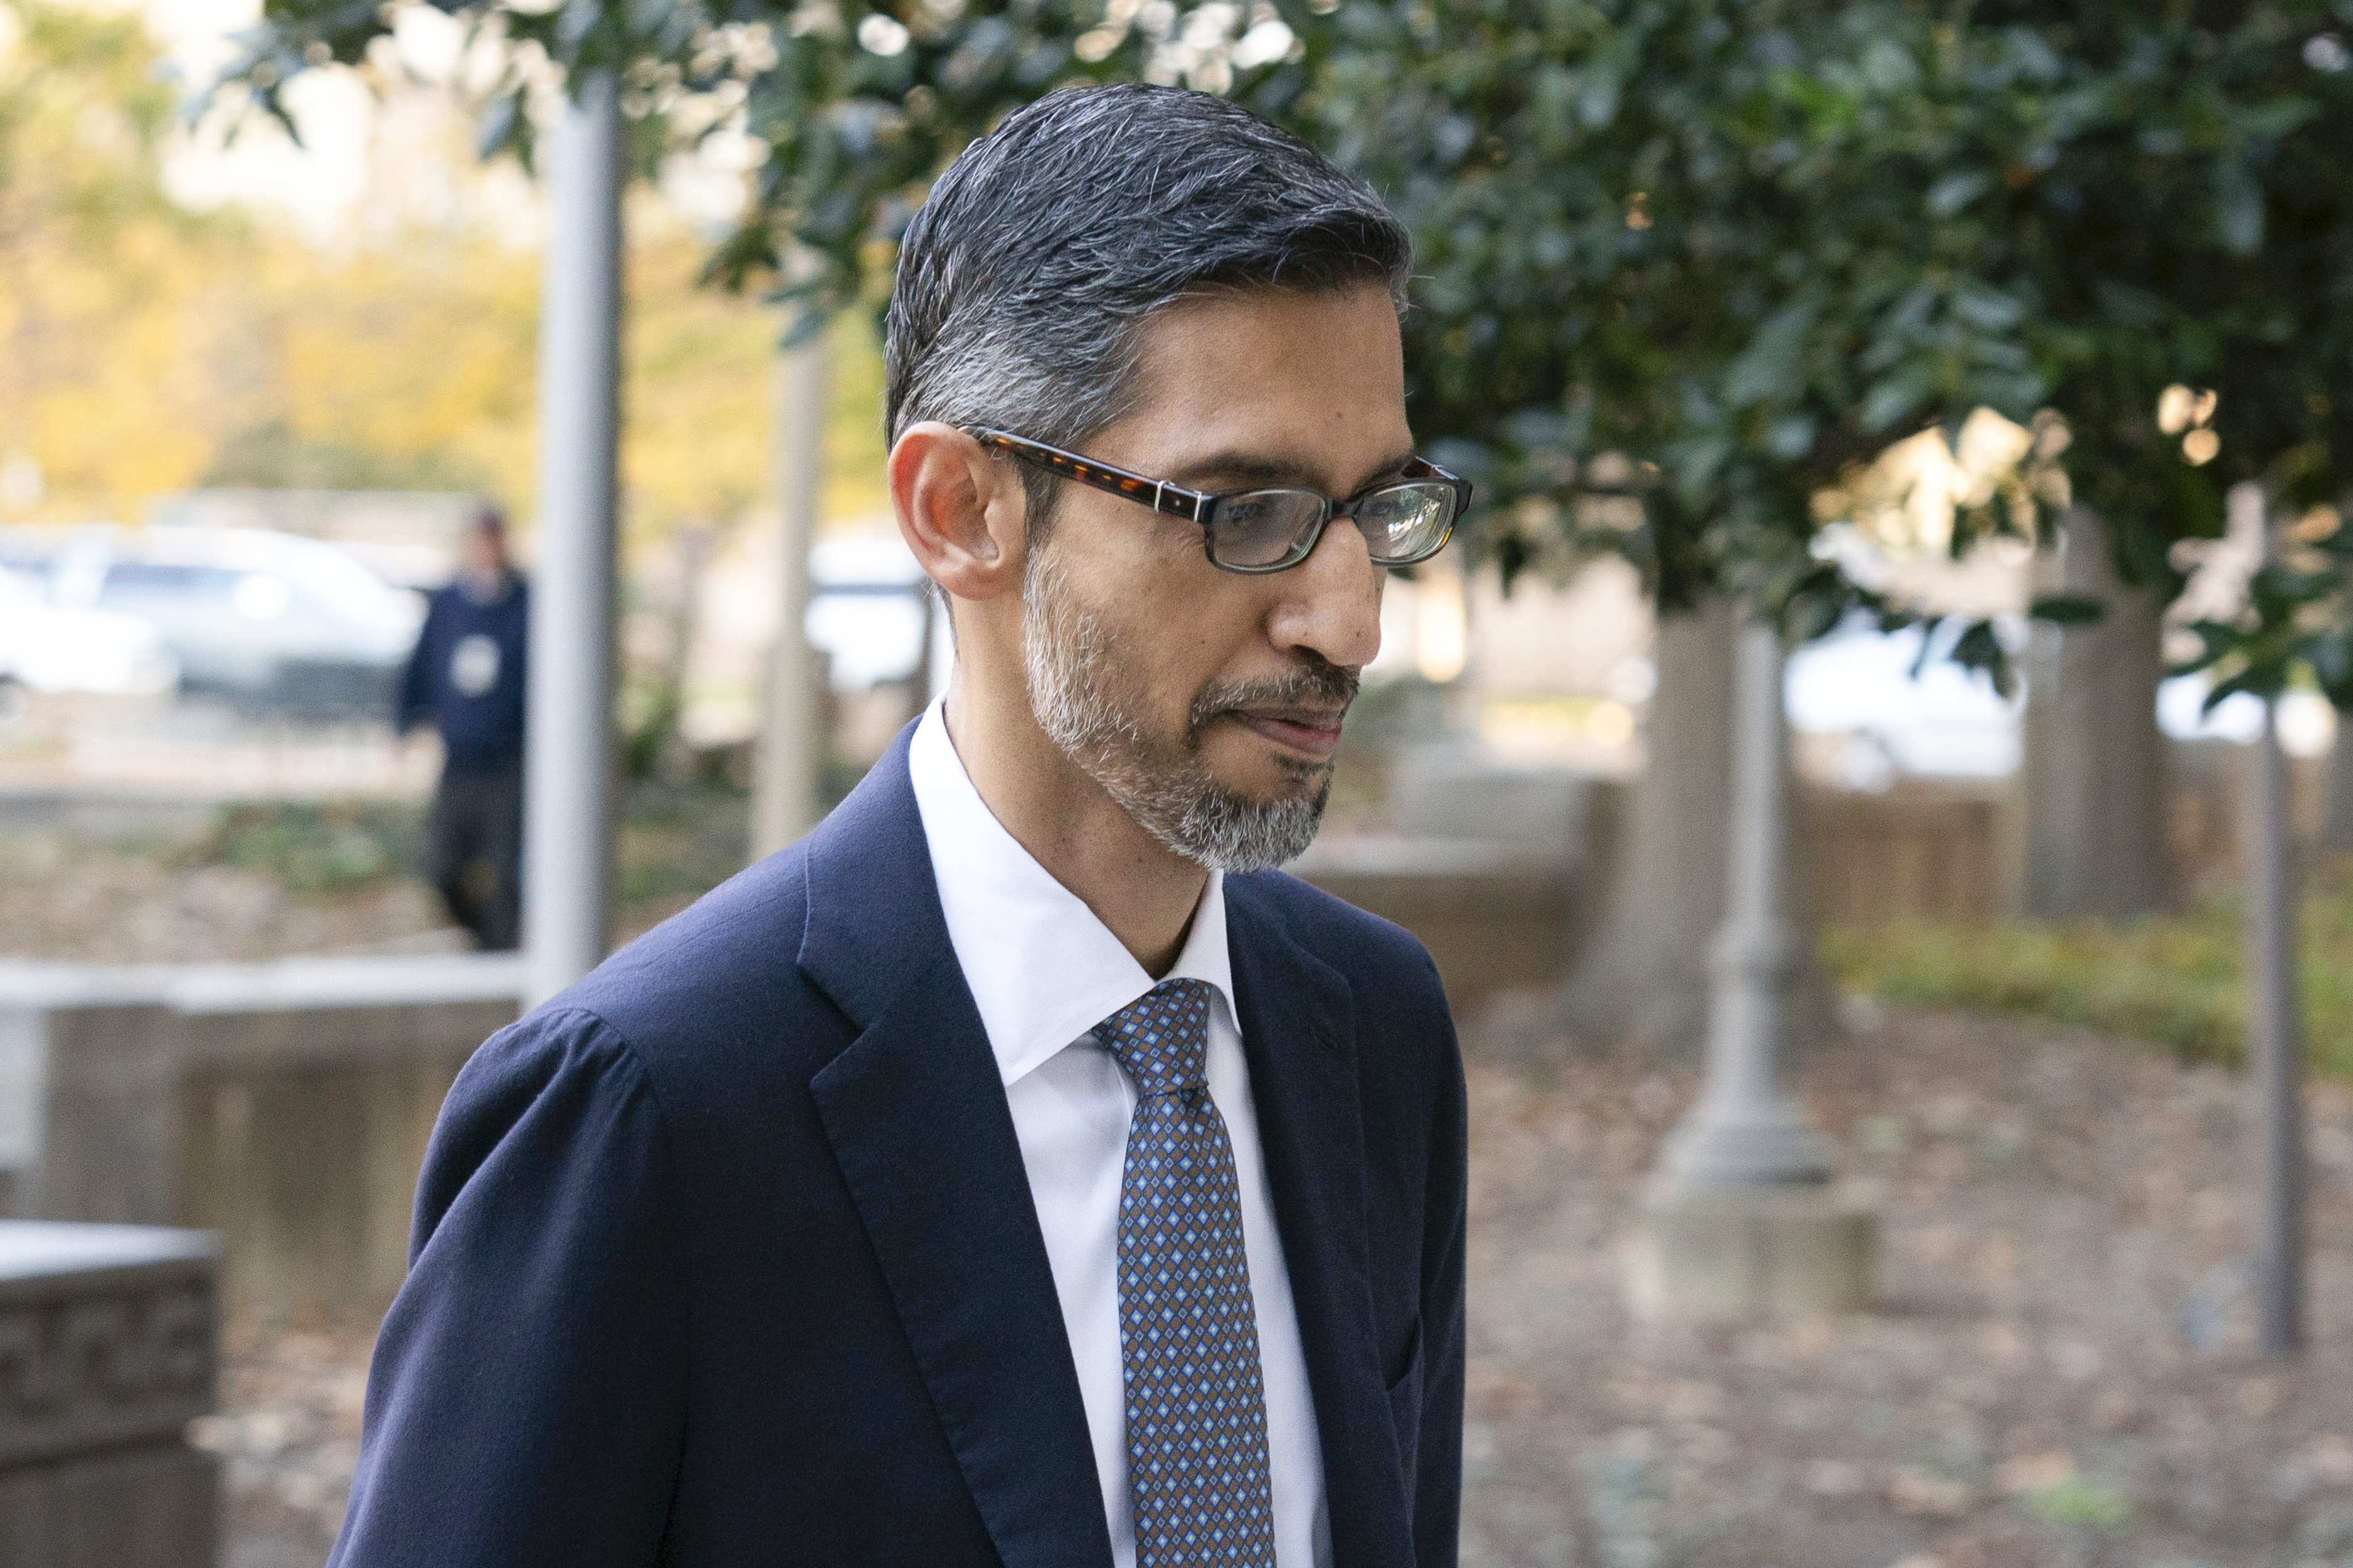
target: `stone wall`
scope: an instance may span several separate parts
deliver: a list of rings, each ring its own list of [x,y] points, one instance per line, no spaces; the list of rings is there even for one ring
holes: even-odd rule
[[[21,1217],[195,1226],[222,1234],[224,1310],[229,1321],[260,1326],[296,1321],[373,1324],[403,1279],[412,1192],[434,1118],[450,1081],[479,1042],[517,1016],[521,968],[511,957],[431,957],[112,969],[0,963],[0,1211]]]
[[[219,1541],[215,1462],[185,1443],[187,1423],[214,1407],[216,1241],[198,1233],[142,1227],[44,1224],[0,1221],[0,1563],[14,1568],[213,1568]]]
[[[1436,963],[1451,1005],[1461,1014],[1500,992],[1543,987],[1559,980],[1572,952],[1574,881],[1557,857],[1532,856],[1514,847],[1472,840],[1366,837],[1322,845],[1292,870],[1328,893],[1406,928],[1423,942]]]

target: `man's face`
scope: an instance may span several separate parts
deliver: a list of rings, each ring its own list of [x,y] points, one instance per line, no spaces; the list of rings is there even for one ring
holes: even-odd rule
[[[1200,526],[1085,487],[1063,484],[1046,542],[1027,563],[1024,653],[1032,711],[1055,742],[1163,843],[1202,863],[1242,871],[1282,863],[1305,849],[1328,792],[1342,717],[1356,689],[1356,670],[1377,652],[1383,581],[1353,522],[1335,519],[1306,562],[1285,572],[1250,576],[1219,571],[1207,560]],[[1303,485],[1344,500],[1394,474],[1412,451],[1404,409],[1400,335],[1387,290],[1370,286],[1338,293],[1241,292],[1186,303],[1157,317],[1143,331],[1136,410],[1083,444],[1087,455],[1155,479],[1212,493],[1261,484]]]
[[[468,528],[463,537],[460,548],[461,565],[468,574],[486,577],[503,573],[506,567],[506,554],[502,531],[493,527],[478,523]]]

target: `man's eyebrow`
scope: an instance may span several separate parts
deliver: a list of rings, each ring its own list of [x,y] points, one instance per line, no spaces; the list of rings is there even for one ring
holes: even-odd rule
[[[1169,477],[1170,482],[1197,489],[1220,489],[1263,485],[1296,486],[1324,491],[1324,479],[1308,465],[1296,459],[1243,450],[1228,450],[1186,463]],[[1399,472],[1415,456],[1410,447],[1383,460],[1355,484],[1335,493],[1338,499],[1347,499]]]

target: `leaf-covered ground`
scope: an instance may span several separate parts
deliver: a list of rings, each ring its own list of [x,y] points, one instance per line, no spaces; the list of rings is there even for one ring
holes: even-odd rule
[[[1894,1004],[2020,1014],[2158,1044],[2189,1059],[2235,1062],[2242,1050],[2245,1028],[2243,918],[2236,898],[2221,890],[2200,898],[2183,912],[2127,921],[1936,923],[1902,922],[1826,931],[1819,938],[1821,958],[1844,990]],[[2326,866],[2305,895],[2300,914],[2299,976],[2308,1055],[2316,1071],[2353,1084],[2353,859]]]
[[[2353,1562],[2353,1093],[2327,1083],[2313,1089],[2313,1348],[2295,1365],[2257,1359],[2237,1262],[2246,1244],[2244,1085],[2217,1066],[2183,1066],[2143,1047],[2009,1019],[1892,1011],[1810,1054],[1802,1070],[1814,1114],[1843,1141],[1849,1174],[1882,1204],[1882,1301],[1873,1313],[1733,1331],[1649,1327],[1630,1322],[1618,1301],[1616,1245],[1656,1140],[1686,1100],[1690,1079],[1616,1060],[1572,1058],[1474,1071],[1473,1342],[1466,1562],[1630,1568],[2232,1568]]]

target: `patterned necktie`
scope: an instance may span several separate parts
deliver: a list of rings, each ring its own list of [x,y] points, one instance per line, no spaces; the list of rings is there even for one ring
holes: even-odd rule
[[[1092,1031],[1134,1080],[1139,1094],[1126,1149],[1118,1232],[1120,1308],[1126,1405],[1126,1433],[1138,1568],[1274,1568],[1273,1533],[1261,1374],[1236,1173],[1225,1124],[1208,1093],[1205,1072],[1210,987],[1197,979],[1166,981]]]

